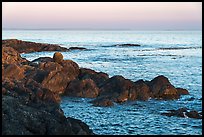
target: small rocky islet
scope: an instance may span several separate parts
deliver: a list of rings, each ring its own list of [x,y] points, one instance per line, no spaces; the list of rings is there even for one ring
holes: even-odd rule
[[[178,87],[174,87],[166,77],[162,75],[156,77],[150,81],[146,81],[141,79],[135,82],[118,75],[109,78],[108,74],[103,72],[99,72],[86,68],[80,68],[77,63],[71,60],[64,60],[63,56],[60,52],[56,52],[53,56],[53,58],[47,57],[42,57],[32,61],[28,61],[20,56],[20,53],[25,53],[45,51],[70,51],[69,49],[63,48],[58,45],[21,41],[23,40],[10,39],[12,40],[2,40],[2,134],[16,134],[20,135],[31,134],[37,134],[39,135],[48,134],[61,135],[59,134],[70,135],[95,135],[88,125],[81,121],[70,117],[65,117],[63,112],[59,105],[61,96],[79,97],[88,98],[94,98],[91,102],[93,106],[102,107],[107,107],[112,106],[116,103],[122,103],[128,101],[140,100],[145,101],[151,98],[162,100],[166,100],[179,99],[181,95],[189,94],[188,90]],[[202,114],[194,110],[190,111],[186,109],[179,109],[177,110],[173,110],[168,113],[163,113],[160,115],[171,116],[189,117],[191,118],[202,119]]]

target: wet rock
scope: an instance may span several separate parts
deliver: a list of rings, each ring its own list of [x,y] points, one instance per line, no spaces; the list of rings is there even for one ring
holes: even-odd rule
[[[99,89],[96,85],[94,81],[90,79],[85,79],[83,80],[74,80],[69,83],[65,91],[64,95],[72,96],[76,97],[80,97],[93,98],[97,97],[99,93]]]
[[[162,75],[156,77],[148,83],[148,85],[150,89],[151,93],[152,91],[152,96],[153,98],[162,99],[178,99],[180,97],[175,87],[169,82],[168,78]]]
[[[59,52],[55,52],[53,56],[53,58],[54,62],[61,63],[63,60],[63,55]]]
[[[189,112],[186,112],[186,114],[189,118],[202,119],[202,114],[199,114],[197,111],[193,110]]]
[[[80,70],[79,79],[83,80],[84,79],[92,79],[96,84],[96,85],[100,88],[109,77],[108,74],[101,72],[97,72],[93,70],[85,68],[81,68]]]
[[[93,106],[100,107],[107,107],[114,106],[114,104],[111,99],[105,98],[96,98],[96,99],[90,102],[91,104],[92,102]]]
[[[9,39],[7,40],[2,40],[2,45],[6,47],[11,47],[13,48],[20,53],[28,53],[33,52],[50,51],[70,51],[66,48],[58,46],[60,45],[52,44],[41,43],[31,42],[25,41],[14,39]]]
[[[176,88],[179,95],[188,95],[189,94],[188,90],[181,88]]]
[[[42,57],[35,59],[31,62],[39,62],[37,63],[44,62],[53,62],[54,61],[53,58],[49,57]]]
[[[121,76],[114,76],[112,77],[106,81],[100,89],[100,96],[108,96],[112,97],[114,101],[119,103],[127,101],[129,97],[129,93],[134,94],[137,92],[134,85],[134,82],[131,81]],[[137,95],[133,95],[131,96],[135,96]]]
[[[133,82],[135,83],[136,93],[134,94],[131,94],[131,91],[129,94],[129,99],[132,100],[136,100],[136,99],[139,100],[143,100],[144,101],[149,99],[151,95],[151,93],[149,87],[146,83],[146,82],[142,80],[137,80],[139,81]],[[134,95],[137,95],[136,98],[134,97]],[[132,95],[133,95],[133,98],[132,96]]]
[[[202,115],[198,113],[198,112],[194,110],[190,111],[186,108],[180,108],[177,110],[169,110],[169,112],[161,113],[161,115],[169,116],[169,117],[171,116],[184,117],[182,118],[186,117],[198,119],[202,119]]]

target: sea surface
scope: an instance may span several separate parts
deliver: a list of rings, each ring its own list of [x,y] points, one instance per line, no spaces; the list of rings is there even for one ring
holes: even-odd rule
[[[133,101],[120,104],[116,104],[112,107],[95,107],[88,102],[93,99],[87,98],[79,98],[63,97],[62,99],[61,106],[66,116],[73,117],[81,120],[90,126],[90,127],[96,134],[111,135],[185,135],[202,135],[202,119],[197,119],[161,116],[161,113],[171,109],[178,109],[185,106],[191,110],[202,111],[202,31],[77,31],[57,30],[53,31],[49,30],[3,30],[2,35],[2,39],[17,39],[36,42],[58,44],[65,48],[74,47],[84,47],[88,50],[75,50],[67,52],[62,52],[64,59],[70,59],[78,63],[80,67],[86,68],[90,68],[96,71],[101,71],[109,74],[110,77],[117,75],[121,75],[127,79],[134,81],[141,79],[147,80],[151,80],[159,75],[163,75],[169,78],[170,82],[176,87],[186,88],[191,94],[182,96],[179,100],[164,101],[151,99],[147,101]],[[29,60],[33,60],[39,57],[52,57],[55,52],[33,52],[35,53],[24,54],[20,54]],[[125,47],[113,46],[116,44],[127,44],[125,43],[136,44],[140,44],[140,47]]]

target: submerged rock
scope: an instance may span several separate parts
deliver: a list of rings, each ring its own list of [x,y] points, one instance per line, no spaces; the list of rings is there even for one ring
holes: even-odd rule
[[[161,115],[170,116],[168,117],[174,116],[181,117],[185,118],[186,117],[198,119],[202,119],[202,114],[201,114],[194,110],[189,111],[187,108],[180,108],[177,110],[169,110],[169,112],[161,113]]]
[[[86,48],[82,47],[70,47],[69,50],[86,50]]]
[[[132,47],[136,46],[137,47],[142,45],[136,44],[117,44],[113,46],[119,46],[128,47]]]

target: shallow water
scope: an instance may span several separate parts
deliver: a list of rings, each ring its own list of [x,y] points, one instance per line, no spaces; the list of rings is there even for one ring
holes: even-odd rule
[[[128,79],[135,81],[140,80],[138,79],[150,80],[159,75],[163,75],[169,78],[170,82],[177,87],[187,88],[191,95],[183,96],[181,99],[172,101],[162,101],[150,100],[145,102],[139,101],[128,102],[124,104],[118,104],[113,107],[106,108],[98,107],[93,107],[88,101],[91,99],[75,98],[66,97],[62,98],[61,106],[64,111],[65,115],[80,119],[88,124],[93,129],[94,133],[101,134],[179,134],[202,134],[202,120],[185,118],[171,117],[162,116],[160,113],[166,110],[173,109],[177,109],[181,107],[185,107],[199,111],[202,110],[202,80],[202,31],[3,31],[3,35],[2,39],[15,38],[23,40],[46,43],[52,43],[59,44],[64,47],[78,46],[87,48],[88,50],[81,51],[77,50],[66,52],[62,52],[64,59],[71,59],[78,63],[80,67],[90,68],[99,71],[108,73],[110,77],[116,75],[121,75]],[[54,52],[37,52],[39,53],[20,54],[30,60],[47,56],[52,57]],[[140,44],[140,47],[125,47],[113,46],[114,44],[131,43]],[[192,101],[187,100],[193,97]]]

